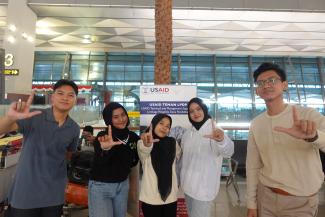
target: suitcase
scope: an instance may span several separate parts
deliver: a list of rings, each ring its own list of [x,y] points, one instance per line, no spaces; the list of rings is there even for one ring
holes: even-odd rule
[[[88,205],[88,187],[86,186],[73,183],[69,182],[66,187],[65,191],[66,203],[71,204],[73,204],[87,207]]]

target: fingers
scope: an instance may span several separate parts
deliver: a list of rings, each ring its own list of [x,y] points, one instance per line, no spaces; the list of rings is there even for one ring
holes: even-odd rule
[[[33,90],[32,92],[28,98],[27,103],[26,101],[27,106],[30,106],[32,104],[35,92]]]
[[[30,112],[28,115],[28,118],[38,115],[42,113],[41,111],[33,111],[34,112]]]
[[[275,131],[285,133],[289,133],[290,132],[290,128],[280,127],[278,126],[273,128]]]
[[[25,107],[26,103],[24,102],[20,99],[16,102],[16,105],[14,109],[19,112],[23,111]]]
[[[111,136],[112,134],[112,132],[111,125],[108,125],[108,136]]]

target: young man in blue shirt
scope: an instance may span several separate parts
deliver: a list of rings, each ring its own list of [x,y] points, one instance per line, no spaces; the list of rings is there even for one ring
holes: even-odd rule
[[[62,209],[64,201],[64,191],[67,180],[66,163],[66,156],[77,149],[79,134],[80,130],[78,124],[69,117],[69,112],[75,104],[78,92],[78,87],[73,81],[62,79],[57,82],[53,88],[54,91],[51,97],[52,101],[52,107],[41,111],[30,111],[34,93],[31,94],[26,102],[17,101],[11,104],[7,113],[4,117],[0,118],[0,134],[16,130],[23,134],[23,146],[20,158],[17,167],[15,178],[9,193],[9,200],[10,208],[8,212],[10,217],[60,217],[62,213]]]

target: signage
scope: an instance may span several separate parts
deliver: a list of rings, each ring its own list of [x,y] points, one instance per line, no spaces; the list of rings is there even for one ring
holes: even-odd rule
[[[3,74],[6,75],[11,75],[15,76],[19,75],[19,69],[4,69]]]
[[[5,67],[9,67],[13,65],[14,63],[14,58],[13,54],[6,54],[5,57],[5,62],[4,63]]]

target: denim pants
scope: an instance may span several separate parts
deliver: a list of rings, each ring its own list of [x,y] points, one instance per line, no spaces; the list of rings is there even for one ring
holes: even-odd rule
[[[186,205],[189,217],[210,217],[211,215],[211,210],[213,206],[213,201],[203,201],[197,200],[185,194]]]
[[[127,178],[125,181],[118,183],[108,183],[89,180],[88,191],[89,217],[125,217],[127,212],[127,206],[129,186],[129,181]]]

